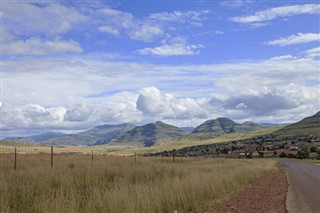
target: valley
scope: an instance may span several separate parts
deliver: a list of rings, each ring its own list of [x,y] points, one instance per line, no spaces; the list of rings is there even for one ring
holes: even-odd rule
[[[279,157],[282,152],[286,157],[290,154],[295,155],[301,150],[305,150],[304,158],[308,157],[309,153],[313,152],[313,158],[319,157],[320,137],[320,111],[314,115],[287,126],[263,127],[252,122],[246,122],[239,124],[227,118],[220,118],[209,120],[195,128],[190,132],[184,131],[177,127],[159,121],[141,126],[137,126],[132,124],[108,125],[103,125],[95,127],[87,131],[72,135],[48,134],[26,138],[1,140],[2,152],[12,154],[14,147],[19,146],[22,153],[49,153],[49,146],[54,146],[57,153],[68,153],[89,154],[93,152],[97,155],[105,155],[124,156],[137,154],[140,155],[173,155],[173,149],[180,156],[229,156],[238,157],[241,155]]]

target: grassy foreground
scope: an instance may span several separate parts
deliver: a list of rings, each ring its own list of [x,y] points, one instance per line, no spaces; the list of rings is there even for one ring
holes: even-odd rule
[[[275,169],[275,161],[263,159],[247,160],[223,159],[204,159],[178,158],[174,164],[171,159],[154,158],[138,157],[136,164],[133,157],[116,157],[96,156],[92,164],[89,156],[70,156],[62,155],[54,157],[54,168],[50,169],[50,158],[46,155],[20,155],[16,172],[12,168],[12,155],[1,155],[0,212],[120,212],[172,212],[176,210],[180,213],[203,209],[221,201],[259,177]]]

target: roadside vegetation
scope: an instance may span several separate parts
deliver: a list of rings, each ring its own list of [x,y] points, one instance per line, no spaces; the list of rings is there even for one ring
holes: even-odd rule
[[[95,156],[92,162],[90,156],[72,155],[55,155],[53,169],[50,165],[50,157],[44,154],[28,155],[19,155],[16,172],[12,169],[13,161],[12,155],[5,154],[1,156],[0,212],[122,212],[172,212],[176,210],[180,212],[186,212],[203,209],[216,204],[224,200],[253,181],[267,173],[276,169],[276,162],[272,160],[260,159],[250,160],[190,158],[177,158],[174,164],[171,158],[156,158],[138,157],[135,162],[135,157],[117,157]]]

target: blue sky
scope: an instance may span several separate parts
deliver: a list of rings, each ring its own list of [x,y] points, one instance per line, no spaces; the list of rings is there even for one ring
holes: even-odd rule
[[[140,124],[161,120],[179,126],[195,126],[208,119],[219,117],[228,117],[240,122],[247,120],[259,122],[293,122],[319,111],[319,58],[320,48],[319,19],[320,7],[317,1],[267,1],[238,0],[232,1],[98,1],[91,2],[63,1],[38,2],[34,1],[1,1],[2,76],[1,95],[1,117],[2,137],[28,135],[52,131],[75,132],[106,123],[113,124],[125,122]]]

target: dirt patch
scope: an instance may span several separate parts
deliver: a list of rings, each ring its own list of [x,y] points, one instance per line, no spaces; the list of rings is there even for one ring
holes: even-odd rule
[[[282,168],[264,177],[257,182],[251,184],[244,190],[240,192],[233,197],[229,200],[214,208],[205,211],[205,213],[287,213],[285,204],[286,200],[286,194],[288,186],[287,179],[285,172]]]

